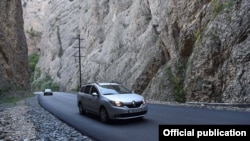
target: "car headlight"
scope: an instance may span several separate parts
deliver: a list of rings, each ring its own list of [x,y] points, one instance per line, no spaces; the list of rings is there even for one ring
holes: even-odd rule
[[[121,107],[123,106],[123,103],[119,101],[111,101],[111,102],[114,106]]]

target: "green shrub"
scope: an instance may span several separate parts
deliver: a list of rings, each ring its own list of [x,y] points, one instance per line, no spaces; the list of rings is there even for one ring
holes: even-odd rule
[[[171,68],[172,67],[168,67],[166,71],[166,73],[168,76],[170,82],[172,82],[174,90],[174,97],[175,101],[180,102],[184,102],[186,101],[184,89],[184,84],[183,80],[179,77],[173,74]]]
[[[221,4],[219,0],[212,0],[212,13],[214,17],[217,16],[219,12],[223,9],[223,5]]]
[[[59,91],[60,87],[58,83],[56,83],[52,80],[50,76],[47,76],[46,78],[35,80],[32,84],[32,89],[35,91],[41,91],[45,89],[46,88],[50,88],[54,91]]]
[[[39,59],[39,54],[38,53],[34,53],[30,55],[29,56],[29,65],[31,69],[32,72],[36,71],[35,70],[36,64],[38,63]]]
[[[222,1],[218,0],[212,0],[212,11],[213,17],[216,17],[222,10],[231,8],[233,6],[234,2],[234,0],[227,0],[227,1],[223,3]]]
[[[39,60],[39,54],[38,53],[34,53],[30,55],[29,56],[29,66],[31,70],[30,82],[33,82],[35,77],[34,78],[35,73],[35,69],[37,64]]]
[[[42,83],[41,88],[43,90],[46,88],[50,88],[55,91],[58,91],[59,89],[59,85],[51,80],[47,80],[49,81],[44,81],[46,82]]]
[[[227,0],[227,2],[223,4],[223,8],[226,9],[231,8],[234,4],[234,0]]]
[[[9,95],[1,95],[0,104],[7,103],[13,104],[17,104],[17,102],[23,99],[34,96],[34,94],[30,92],[24,92],[24,94]]]

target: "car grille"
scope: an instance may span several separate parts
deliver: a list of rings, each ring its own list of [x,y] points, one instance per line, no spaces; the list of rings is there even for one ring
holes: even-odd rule
[[[141,106],[142,103],[143,105],[143,102],[141,101],[139,102],[132,102],[128,104],[125,104],[125,106],[127,106],[129,108],[137,108]]]
[[[115,115],[115,117],[131,117],[143,115],[147,113],[147,111],[141,111],[143,112],[133,113],[129,113],[123,114]]]

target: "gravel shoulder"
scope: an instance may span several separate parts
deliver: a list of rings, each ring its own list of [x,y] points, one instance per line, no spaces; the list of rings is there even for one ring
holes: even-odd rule
[[[20,101],[15,105],[8,104],[4,104],[0,105],[0,141],[60,141],[95,141],[87,136],[83,135],[77,131],[73,128],[62,122],[57,118],[45,110],[39,105],[38,100],[38,95]],[[239,111],[250,112],[250,108],[249,105],[221,104],[213,103],[215,104],[207,103],[187,103],[183,104],[170,102],[148,101],[148,103],[155,104],[160,104],[178,106],[185,106],[185,107],[189,106],[193,107],[214,109],[221,110],[228,110]]]
[[[198,102],[191,102],[181,103],[173,102],[169,102],[157,101],[149,100],[146,102],[153,104],[160,104],[167,105],[178,106],[191,107],[200,108],[213,109],[218,110],[235,111],[246,112],[250,112],[250,104],[246,103],[247,104],[240,104],[224,103],[214,103]]]
[[[62,122],[57,118],[42,108],[39,104],[37,99],[39,95],[35,95],[35,96],[21,101],[15,105],[5,104],[0,106],[0,141],[94,141],[86,136],[81,134],[73,128]]]

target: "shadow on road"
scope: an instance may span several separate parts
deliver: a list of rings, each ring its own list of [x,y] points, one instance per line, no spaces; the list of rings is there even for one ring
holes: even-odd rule
[[[140,124],[145,123],[151,121],[149,120],[145,117],[143,118],[130,119],[118,120],[111,120],[107,123],[103,123],[104,124],[115,126],[118,125],[118,126],[125,125],[136,124]],[[102,123],[100,119],[99,118],[98,116],[90,113],[86,113],[83,115],[80,116],[84,116],[91,119],[96,120],[96,122],[98,122]]]

